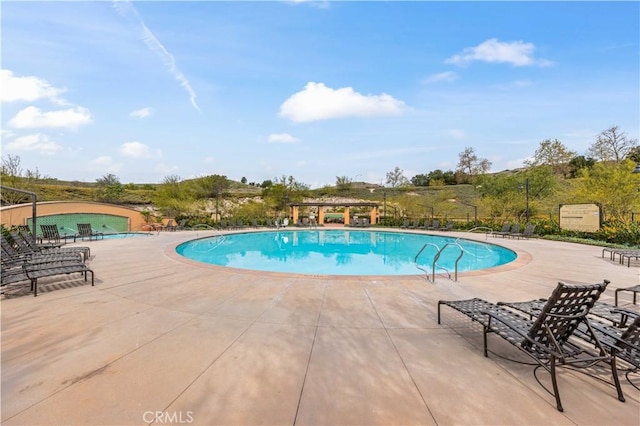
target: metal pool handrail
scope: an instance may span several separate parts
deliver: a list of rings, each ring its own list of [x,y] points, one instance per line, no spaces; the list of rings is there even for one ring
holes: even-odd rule
[[[458,263],[464,254],[464,250],[461,245],[456,242],[449,242],[445,244],[440,249],[436,244],[432,243],[427,243],[423,245],[423,246],[414,258],[414,262],[416,267],[424,272],[425,272],[426,277],[429,281],[429,276],[428,271],[418,265],[417,260],[420,255],[424,250],[428,246],[434,246],[438,250],[433,259],[432,264],[432,275],[431,282],[435,282],[435,273],[437,265],[437,262],[445,248],[450,245],[456,245],[460,250],[460,254],[457,258],[454,265],[454,281],[457,281],[458,269]],[[442,266],[438,266],[439,268],[444,270],[447,274],[450,280],[451,278],[451,274],[449,270]]]

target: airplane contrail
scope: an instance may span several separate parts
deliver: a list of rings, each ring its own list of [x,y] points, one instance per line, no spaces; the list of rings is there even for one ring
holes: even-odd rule
[[[165,66],[174,77],[187,92],[189,94],[190,102],[195,109],[200,112],[200,108],[196,102],[197,95],[184,75],[177,67],[173,55],[166,50],[166,49],[146,25],[131,2],[127,0],[114,0],[113,5],[114,9],[122,16],[129,20],[133,20],[135,24],[139,27],[142,33],[142,41],[146,44],[149,49],[159,56]]]

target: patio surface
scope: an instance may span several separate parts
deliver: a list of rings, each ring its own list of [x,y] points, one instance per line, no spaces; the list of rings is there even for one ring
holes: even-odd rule
[[[443,307],[442,325],[437,324],[437,300],[476,297],[492,300],[523,300],[549,296],[558,281],[592,283],[607,279],[612,281],[601,300],[613,303],[614,288],[640,284],[640,267],[629,268],[601,257],[602,248],[560,242],[488,238],[517,251],[520,257],[512,264],[486,271],[462,274],[457,283],[439,276],[434,284],[421,277],[336,277],[262,273],[204,265],[181,258],[173,250],[178,243],[212,232],[165,232],[145,238],[108,239],[77,244],[91,247],[92,257],[89,264],[96,274],[95,288],[73,275],[40,287],[39,296],[10,296],[2,299],[1,417],[2,425],[136,425],[140,424],[263,425],[420,425],[436,424],[513,425],[640,425],[640,393],[620,375],[627,403],[618,402],[614,388],[584,375],[561,369],[559,385],[565,412],[557,412],[554,400],[533,378],[532,367],[509,361],[499,356],[522,359],[519,351],[492,335],[488,346],[495,352],[484,358],[481,329],[456,311]],[[484,241],[485,235],[447,233]]]

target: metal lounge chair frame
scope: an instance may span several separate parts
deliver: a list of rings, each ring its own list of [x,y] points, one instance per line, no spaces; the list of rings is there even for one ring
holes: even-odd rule
[[[629,374],[640,371],[640,312],[623,308],[619,308],[603,302],[596,302],[589,314],[592,318],[590,323],[601,344],[614,356],[630,364],[632,368],[625,370],[625,376],[630,384],[638,389],[637,385],[630,379]],[[538,299],[533,301],[523,302],[498,302],[498,306],[505,306],[527,314],[530,318],[539,314],[541,307],[546,299]],[[575,332],[576,336],[591,344],[595,343],[585,326],[581,324]],[[609,321],[614,325],[602,323],[602,319]],[[626,323],[631,318],[631,324]]]
[[[17,252],[16,254],[27,256],[39,254],[44,255],[58,255],[66,253],[81,253],[83,257],[83,260],[87,260],[91,257],[90,247],[84,246],[62,247],[58,244],[54,245],[40,245],[35,243],[35,241],[29,233],[23,229],[17,229],[19,230],[10,231],[9,234],[12,239],[12,246]]]
[[[615,290],[615,306],[618,306],[618,294],[621,292],[632,292],[633,294],[633,303],[635,306],[637,299],[637,294],[640,293],[640,285],[636,285],[634,286],[623,288],[619,288]]]
[[[75,273],[82,273],[86,282],[87,280],[87,273],[91,273],[91,285],[94,286],[94,272],[84,264],[80,253],[69,253],[58,255],[38,255],[30,257],[11,257],[6,254],[6,246],[4,237],[2,241],[3,252],[0,275],[0,285],[4,287],[18,284],[22,282],[29,281],[31,285],[31,290],[35,297],[38,292],[38,279],[42,278]]]
[[[530,319],[502,306],[478,298],[460,301],[438,301],[438,322],[440,322],[440,309],[443,304],[455,309],[483,325],[484,356],[488,358],[488,335],[492,333],[504,339],[534,360],[537,364],[534,370],[534,376],[540,385],[555,398],[557,410],[563,411],[559,391],[556,372],[557,366],[565,366],[573,369],[593,367],[602,362],[610,366],[613,383],[620,401],[624,402],[624,397],[617,373],[615,357],[606,351],[593,330],[587,318],[589,311],[609,284],[606,280],[602,283],[587,285],[568,285],[560,281],[537,317]],[[575,331],[582,324],[590,335],[597,350],[593,350],[586,345],[573,341]],[[546,370],[551,376],[552,390],[544,386],[536,374],[539,368]]]
[[[494,237],[501,236],[504,238],[509,234],[511,229],[511,225],[509,222],[505,222],[504,224],[503,222],[502,228],[498,231],[494,231],[492,234]]]
[[[77,226],[78,233],[76,237],[84,240],[84,238],[89,238],[89,242],[93,239],[104,238],[104,234],[100,232],[96,232],[92,229],[91,224],[87,223],[78,223]]]
[[[625,376],[628,382],[640,391],[640,387],[631,380],[629,374],[640,372],[640,316],[637,316],[627,329],[620,333],[620,329],[613,329],[602,324],[594,323],[592,325],[600,337],[602,343],[613,356],[626,362],[633,366],[625,371]]]
[[[40,227],[42,231],[42,239],[44,242],[45,238],[48,242],[52,241],[58,243],[62,241],[66,243],[67,239],[73,239],[73,242],[76,242],[76,235],[68,235],[60,236],[57,225],[53,225],[41,224]]]

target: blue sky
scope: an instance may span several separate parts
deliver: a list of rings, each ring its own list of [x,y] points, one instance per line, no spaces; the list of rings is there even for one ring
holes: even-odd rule
[[[60,179],[91,182],[111,172],[124,183],[160,183],[165,176],[176,175],[184,179],[213,174],[257,182],[289,175],[314,188],[334,184],[337,176],[381,184],[388,172],[399,166],[407,178],[437,169],[454,171],[464,147],[473,147],[478,157],[490,159],[493,172],[520,167],[544,139],[557,139],[579,154],[584,154],[600,132],[616,125],[631,138],[638,138],[640,110],[640,4],[636,2],[250,2],[184,1],[1,2],[2,119],[2,156],[19,155],[22,168]]]

